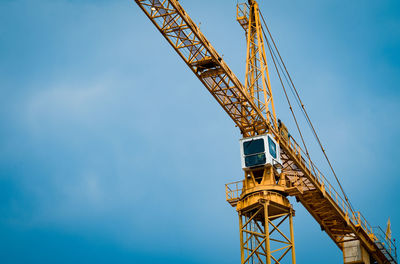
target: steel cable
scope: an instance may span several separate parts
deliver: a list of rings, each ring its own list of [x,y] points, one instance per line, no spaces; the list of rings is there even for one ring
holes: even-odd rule
[[[317,133],[314,127],[296,88],[290,75],[282,58],[269,29],[261,12],[260,13],[262,20],[274,47],[279,58],[278,63],[285,78],[301,110],[319,146],[322,151],[325,158],[335,178],[335,179],[343,194],[345,199],[349,206],[350,210],[354,213],[352,205],[341,184],[331,163],[328,157]],[[310,159],[309,154],[299,127],[298,123],[291,106],[290,100],[287,95],[287,93],[276,65],[275,66],[284,91],[286,98],[287,99],[298,130],[300,135],[307,154]],[[263,33],[270,51],[272,57],[275,65],[274,55],[277,60],[275,52],[271,48],[267,37],[263,29]],[[284,70],[282,68],[281,63],[282,63]]]

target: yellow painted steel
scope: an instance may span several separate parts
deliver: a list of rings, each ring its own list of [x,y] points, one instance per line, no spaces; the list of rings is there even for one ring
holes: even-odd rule
[[[248,136],[256,134],[262,134],[266,132],[268,128],[267,122],[261,111],[251,99],[246,92],[242,84],[217,52],[176,0],[135,0],[135,1],[187,65],[200,80],[212,95],[232,119],[239,128],[244,136]]]
[[[265,116],[267,118],[267,122],[273,123],[274,127],[277,127],[275,110],[272,93],[264,42],[260,20],[259,9],[257,2],[253,1],[250,1],[250,7],[246,5],[239,5],[238,8],[237,14],[241,14],[236,18],[245,30],[247,35],[246,69],[246,74],[245,89],[250,97]],[[243,12],[244,14],[239,10],[248,7],[249,12]],[[244,23],[247,19],[247,25]],[[246,18],[246,13],[249,15]]]
[[[281,263],[285,257],[290,256],[289,252],[291,251],[292,263],[295,263],[293,229],[292,217],[294,212],[289,203],[286,208],[279,203],[275,203],[274,198],[280,200],[285,200],[285,197],[270,197],[271,195],[276,196],[280,195],[276,193],[263,192],[260,196],[255,204],[249,208],[243,208],[239,211],[239,223],[241,242],[241,263]],[[289,234],[285,234],[285,225],[289,224]]]
[[[245,180],[227,186],[228,201],[235,207],[239,215],[239,225],[241,236],[240,244],[241,248],[242,264],[263,263],[290,263],[296,263],[293,233],[293,223],[292,219],[294,212],[292,206],[287,198],[285,180],[274,166],[269,165],[259,168],[245,170]],[[285,225],[289,227],[285,229],[280,228]]]
[[[288,251],[282,256],[289,259],[295,264],[295,255],[293,233],[293,208],[284,196],[294,196],[307,210],[340,249],[344,250],[346,243],[357,240],[364,251],[379,263],[398,263],[388,252],[393,248],[389,241],[384,242],[360,213],[354,210],[331,185],[326,178],[302,150],[293,137],[288,136],[288,129],[281,123],[277,124],[265,51],[258,10],[257,1],[249,0],[248,4],[240,4],[237,10],[237,20],[247,33],[246,76],[245,86],[242,84],[181,6],[177,0],[134,0],[188,66],[232,119],[244,137],[272,133],[279,143],[282,163],[281,173],[272,166],[263,167],[261,171],[253,170],[245,171],[245,180],[226,185],[226,193],[227,201],[236,208],[239,214],[241,253],[241,263],[248,263],[251,258],[259,263],[276,263],[280,261],[269,248],[271,241],[269,228],[280,214],[286,214],[289,227],[289,234],[283,234],[289,241],[289,247],[283,249]],[[257,232],[249,228],[248,223],[254,220],[253,227],[259,225]],[[251,237],[254,247],[249,248],[247,238]]]
[[[236,209],[240,218],[247,220],[240,228],[241,238],[244,234],[246,239],[241,239],[241,248],[242,264],[263,263],[281,263],[281,261],[296,263],[293,234],[293,223],[292,219],[294,212],[291,205],[286,197],[284,179],[281,179],[280,174],[271,164],[260,168],[246,169],[241,194],[237,198]],[[276,130],[278,126],[275,111],[262,30],[259,9],[257,2],[250,0],[249,5],[241,4],[237,6],[237,20],[246,32],[247,47],[246,60],[245,90],[251,99],[266,117],[267,123],[271,125],[271,130]],[[285,231],[279,228],[283,223],[287,223],[290,227]],[[279,143],[279,136],[275,131],[275,138]]]

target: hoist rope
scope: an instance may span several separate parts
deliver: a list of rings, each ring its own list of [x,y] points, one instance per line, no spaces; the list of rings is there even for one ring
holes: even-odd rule
[[[291,112],[293,117],[302,142],[306,152],[307,157],[311,160],[310,155],[301,131],[295,114],[289,98],[285,87],[283,83],[281,75],[277,66],[277,64],[275,60],[276,58],[276,56],[271,48],[271,46],[265,34],[264,29],[263,31],[264,37],[267,43],[268,48],[271,54],[273,54],[272,59],[280,81],[283,88],[284,93]],[[314,167],[313,164],[312,167],[315,173]]]
[[[354,213],[352,205],[341,184],[331,163],[328,157],[317,133],[314,127],[296,88],[290,75],[282,58],[273,38],[271,33],[260,10],[260,14],[265,27],[272,42],[273,46],[277,53],[278,57],[277,57],[270,44],[264,30],[263,31],[264,36],[267,42],[268,47],[281,83],[292,114],[294,118],[297,128],[306,151],[306,154],[311,161],[310,156],[301,132],[295,115],[285,88],[280,74],[278,68],[277,68],[275,59],[277,59],[278,64],[293,94],[296,99],[297,103],[307,122],[319,146],[322,151],[327,162],[345,199],[349,206],[350,210]],[[282,69],[282,64],[284,69]]]

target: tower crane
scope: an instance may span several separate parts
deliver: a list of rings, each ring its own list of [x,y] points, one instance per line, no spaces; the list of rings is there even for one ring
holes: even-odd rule
[[[396,248],[388,230],[384,232],[379,228],[373,228],[359,211],[355,210],[343,189],[322,145],[283,61],[256,1],[252,0],[237,5],[237,20],[245,32],[247,44],[245,81],[243,85],[182,7],[177,0],[134,0],[137,4],[234,122],[243,137],[240,141],[241,163],[245,179],[226,185],[226,199],[238,212],[241,255],[241,264],[260,263],[296,263],[293,223],[294,209],[287,197],[291,196],[301,203],[343,253],[344,264],[356,263],[373,264],[397,264]],[[335,189],[311,159],[286,90],[291,89],[326,159],[339,187]],[[299,133],[302,145],[295,140],[281,120],[277,119],[271,87],[271,81],[267,58],[271,58],[278,79],[281,84]]]

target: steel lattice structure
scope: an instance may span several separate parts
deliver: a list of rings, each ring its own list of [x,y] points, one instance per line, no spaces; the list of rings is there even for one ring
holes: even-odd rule
[[[285,196],[293,196],[302,204],[334,242],[344,252],[344,263],[396,263],[396,252],[394,246],[382,240],[379,235],[368,223],[360,212],[354,210],[343,196],[336,191],[295,140],[289,136],[284,125],[278,125],[276,120],[263,38],[261,32],[260,18],[256,1],[250,0],[248,4],[238,5],[237,20],[247,33],[247,58],[245,87],[241,83],[181,6],[177,0],[134,0],[188,66],[222,107],[240,130],[244,138],[267,133],[272,134],[279,143],[282,168],[278,169],[272,166],[245,171],[245,180],[226,185],[227,201],[238,210],[240,226],[241,263],[281,263],[282,259],[289,257],[291,262],[295,264],[295,256],[292,219],[294,211]],[[350,259],[348,251],[349,245],[357,245],[369,259],[364,258],[359,262]],[[288,235],[280,231],[280,227],[286,220],[289,225]],[[271,241],[286,245],[279,248],[271,249]],[[271,238],[272,233],[281,235],[281,239]],[[276,225],[274,221],[282,221]],[[276,253],[283,253],[277,257]]]

